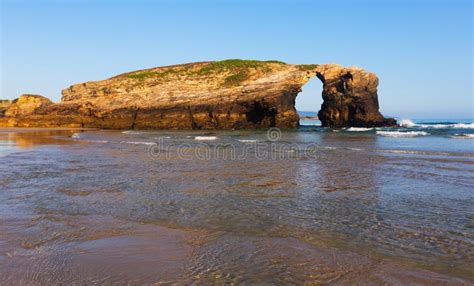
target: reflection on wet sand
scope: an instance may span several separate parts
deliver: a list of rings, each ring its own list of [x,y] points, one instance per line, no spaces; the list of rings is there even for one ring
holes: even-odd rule
[[[112,284],[149,283],[153,281],[174,281],[184,275],[184,264],[191,256],[191,245],[185,240],[191,237],[184,231],[170,229],[157,226],[148,226],[115,219],[105,216],[80,216],[74,217],[68,216],[46,215],[40,217],[36,217],[29,221],[16,221],[2,222],[3,244],[2,250],[6,250],[6,256],[2,262],[2,274],[0,284],[4,285],[21,284],[25,285],[94,284]],[[20,227],[25,229],[20,240],[17,232]],[[197,239],[199,232],[194,232],[192,238]]]
[[[50,129],[46,130],[36,129],[3,128],[2,127],[0,134],[0,142],[5,141],[14,143],[18,148],[23,149],[31,148],[35,146],[45,145],[52,144],[72,144],[79,143],[68,139],[70,137],[79,130],[65,129]]]
[[[243,236],[222,232],[211,233],[200,230],[169,228],[151,224],[139,224],[104,216],[66,216],[46,215],[28,220],[2,221],[2,254],[0,261],[2,267],[1,284],[8,285],[119,284],[123,285],[160,284],[176,283],[181,284],[253,284],[257,283],[284,284],[326,284],[330,283],[376,285],[390,283],[403,285],[411,284],[463,285],[463,280],[451,278],[428,271],[414,270],[396,263],[329,247],[318,247],[290,237]],[[24,230],[18,234],[18,229]]]
[[[149,142],[163,134],[156,132],[130,134],[113,131],[93,131],[81,133],[80,139],[69,138],[78,130],[49,130],[9,136],[29,142],[16,145],[17,151],[3,156],[0,168],[0,285],[124,284],[129,285],[155,284],[261,284],[412,285],[468,285],[472,277],[470,270],[472,246],[470,234],[456,221],[437,226],[445,233],[434,235],[419,225],[439,222],[439,217],[424,216],[418,206],[426,201],[418,201],[416,195],[398,201],[393,190],[388,196],[387,188],[398,188],[400,184],[389,185],[396,171],[386,175],[383,170],[395,159],[376,153],[377,137],[351,136],[342,140],[332,133],[312,134],[287,133],[283,139],[299,143],[307,141],[316,142],[321,146],[318,158],[268,160],[249,156],[244,160],[183,161],[174,155],[158,159],[148,157],[147,146],[120,142]],[[169,142],[190,144],[191,150],[198,145],[183,132],[168,133]],[[222,132],[217,137],[232,143],[239,134]],[[0,131],[0,141],[15,141],[8,137],[9,132]],[[264,141],[259,132],[244,134]],[[456,206],[459,215],[465,206],[461,200]],[[24,150],[21,146],[48,146]],[[105,144],[94,144],[89,142],[109,142]],[[451,211],[442,215],[450,218]],[[444,253],[445,248],[455,254]],[[442,227],[451,227],[449,233]]]

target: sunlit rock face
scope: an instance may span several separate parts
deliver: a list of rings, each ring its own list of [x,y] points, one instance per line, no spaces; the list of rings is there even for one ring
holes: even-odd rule
[[[54,104],[43,101],[38,106],[30,104],[32,99],[18,99],[16,110],[9,107],[0,121],[0,125],[39,127],[87,127],[121,129],[241,129],[274,127],[285,128],[296,128],[299,124],[299,117],[295,108],[295,100],[302,87],[311,77],[318,76],[323,82],[323,103],[319,116],[324,126],[334,127],[353,126],[380,126],[393,125],[395,121],[384,119],[378,110],[377,86],[378,80],[376,76],[361,69],[344,67],[332,64],[316,65],[296,65],[273,61],[226,60],[217,62],[203,62],[153,68],[122,74],[105,80],[75,84],[62,91],[62,102]],[[17,110],[29,110],[21,113]]]
[[[0,117],[4,116],[7,109],[11,106],[12,102],[9,100],[0,100]]]
[[[378,94],[377,96],[378,77],[374,74],[358,68],[347,68],[337,65],[320,65],[316,70],[317,76],[323,83],[323,93],[322,91],[323,103],[318,114],[323,126],[336,127],[346,127],[350,126],[361,127],[370,127],[389,126],[396,125],[395,119],[385,119],[379,111]]]
[[[28,115],[33,114],[42,108],[46,108],[48,106],[52,104],[52,101],[42,96],[38,95],[24,94],[19,99],[13,100],[6,110],[5,112],[5,116],[12,117],[19,117]]]

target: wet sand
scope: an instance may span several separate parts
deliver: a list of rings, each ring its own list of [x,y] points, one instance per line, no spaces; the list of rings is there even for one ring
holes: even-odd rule
[[[157,225],[133,223],[102,216],[82,216],[72,217],[48,215],[28,220],[2,220],[0,226],[1,237],[0,258],[1,272],[0,285],[119,284],[123,285],[164,284],[268,284],[355,285],[469,285],[468,281],[454,278],[422,269],[413,269],[409,266],[387,260],[329,247],[315,246],[291,237],[270,237],[233,235],[223,232],[210,233],[200,230],[170,228]]]
[[[414,219],[404,217],[408,211],[420,216],[419,207],[412,207],[399,213],[382,209],[379,205],[400,203],[373,186],[384,174],[378,173],[379,178],[367,177],[364,169],[348,174],[345,166],[341,169],[320,162],[316,165],[306,160],[293,162],[282,168],[273,162],[213,162],[206,165],[179,162],[172,158],[165,162],[148,161],[146,146],[121,143],[127,140],[148,140],[159,135],[153,134],[137,139],[141,135],[107,131],[85,132],[74,138],[78,130],[0,129],[0,141],[11,143],[2,159],[0,180],[0,285],[190,285],[256,285],[471,285],[474,281],[471,265],[469,231],[463,241],[440,229],[434,236]],[[395,161],[378,155],[364,162],[358,150],[340,155],[358,163],[358,168],[371,167]],[[337,160],[335,151],[328,149],[325,159]],[[371,145],[371,139],[345,139]],[[448,160],[428,159],[438,164],[452,162]],[[180,136],[186,140],[187,134],[176,133],[165,136]],[[433,218],[442,227],[439,214]],[[310,173],[315,167],[323,170],[318,173]],[[462,190],[463,180],[459,180],[458,188]],[[307,188],[307,183],[321,184]]]

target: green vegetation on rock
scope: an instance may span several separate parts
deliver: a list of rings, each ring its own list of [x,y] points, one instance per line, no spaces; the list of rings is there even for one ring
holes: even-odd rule
[[[210,62],[200,67],[193,68],[197,66],[192,64],[184,66],[169,68],[164,70],[146,71],[141,71],[126,75],[128,78],[142,80],[149,78],[157,79],[164,78],[170,75],[203,76],[208,76],[221,73],[229,74],[224,81],[224,85],[227,86],[237,85],[249,77],[249,70],[252,69],[265,73],[271,71],[272,69],[271,65],[287,65],[283,62],[274,60],[264,61],[251,60],[232,59]]]
[[[131,74],[127,75],[128,78],[137,79],[143,79],[151,77],[156,78],[162,78],[167,76],[171,74],[175,74],[180,72],[180,70],[176,69],[166,69],[168,70],[158,72],[157,70],[156,72],[150,71],[145,71]]]
[[[286,63],[279,61],[272,60],[266,61],[249,60],[233,59],[229,59],[220,61],[212,62],[204,66],[198,71],[197,70],[197,75],[203,76],[204,75],[209,75],[219,73],[230,73],[232,74],[225,78],[224,83],[225,86],[230,86],[237,85],[246,80],[249,76],[249,69],[253,69],[261,71],[265,73],[271,71],[270,63],[271,64],[285,65]]]
[[[199,75],[204,75],[213,73],[217,73],[227,71],[231,71],[254,68],[255,69],[261,69],[267,72],[270,68],[267,64],[281,64],[283,65],[287,63],[279,61],[272,60],[268,61],[246,60],[236,59],[229,59],[226,60],[211,62],[200,69],[198,72]]]
[[[318,65],[316,64],[303,64],[305,65],[300,65],[298,66],[299,70],[304,71],[314,70],[314,69],[318,67]]]
[[[136,73],[127,75],[128,78],[137,79],[143,79],[149,77],[155,76],[156,72],[139,72],[141,73]]]
[[[224,84],[227,86],[231,86],[240,84],[240,83],[248,78],[248,76],[247,72],[243,71],[239,71],[238,73],[231,75],[225,78]]]

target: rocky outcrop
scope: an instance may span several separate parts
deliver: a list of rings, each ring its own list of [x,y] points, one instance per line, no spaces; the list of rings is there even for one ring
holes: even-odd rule
[[[88,127],[126,129],[229,129],[278,127],[283,128],[296,128],[299,123],[299,117],[295,109],[295,100],[303,85],[312,77],[316,76],[323,81],[323,104],[319,116],[324,126],[336,127],[349,126],[372,126],[393,125],[393,121],[384,119],[378,110],[377,88],[378,80],[374,74],[355,68],[347,68],[337,65],[293,65],[275,61],[264,61],[225,60],[217,62],[204,62],[147,69],[123,74],[104,80],[73,85],[62,91],[62,102],[54,104],[41,100],[42,104],[32,104],[32,100],[23,96],[5,112],[5,117],[0,120],[0,125],[51,127]]]
[[[25,94],[21,96],[21,97],[17,99],[12,101],[11,105],[7,108],[5,112],[5,116],[10,117],[22,117],[33,114],[39,110],[47,107],[53,103],[52,101],[42,96],[38,95]]]
[[[323,126],[338,127],[354,126],[355,127],[370,127],[389,126],[396,125],[395,119],[385,119],[379,111],[379,107],[377,91],[378,79],[376,75],[355,67],[351,68],[345,68],[338,65],[321,65],[316,70],[317,77],[323,82],[323,93],[322,91],[323,103],[318,114]]]
[[[3,117],[6,111],[10,106],[12,103],[12,101],[8,100],[0,100],[0,117]]]

